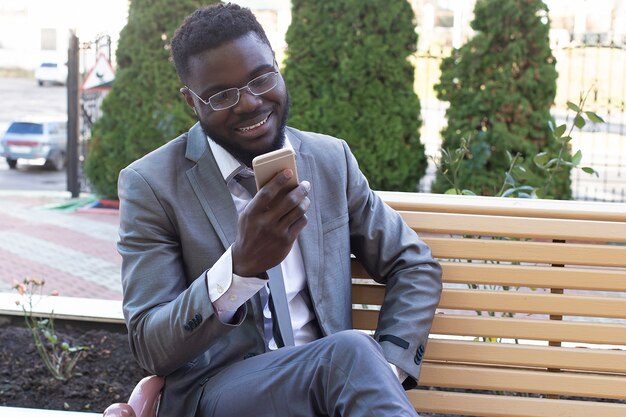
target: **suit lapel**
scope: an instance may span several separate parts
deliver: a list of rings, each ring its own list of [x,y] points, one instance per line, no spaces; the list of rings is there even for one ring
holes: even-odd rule
[[[206,136],[198,123],[189,131],[186,157],[197,164],[185,172],[195,194],[225,249],[232,245],[236,237],[237,227],[237,215],[235,206],[212,153],[208,145]]]
[[[315,170],[314,157],[306,151],[306,146],[302,146],[301,141],[296,132],[290,129],[289,132],[289,139],[296,153],[296,161],[298,172],[299,181],[308,180],[312,185],[309,195],[311,203],[307,213],[308,222],[301,232],[298,238],[298,244],[300,245],[309,291],[314,305],[319,305],[324,301],[320,299],[320,285],[322,281],[319,276],[320,266],[323,265],[323,257],[320,248],[322,230],[321,217],[319,209],[319,203],[315,186]]]
[[[209,147],[206,136],[200,126],[196,124],[189,130],[186,158],[196,162],[195,166],[189,169],[186,174],[197,197],[205,213],[219,237],[224,249],[230,247],[236,238],[238,217],[231,195],[223,179],[221,172]],[[258,292],[249,302],[256,320],[257,330],[262,340],[264,334],[262,308]]]

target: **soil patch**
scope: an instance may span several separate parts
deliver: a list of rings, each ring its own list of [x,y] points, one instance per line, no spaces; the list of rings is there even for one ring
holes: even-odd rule
[[[46,369],[36,351],[30,332],[20,319],[0,324],[0,405],[6,406],[81,411],[101,412],[113,402],[126,402],[136,383],[148,374],[137,365],[130,353],[126,331],[124,326],[99,325],[95,323],[55,322],[56,333],[61,341],[66,341],[73,345],[87,346],[90,348],[76,366],[73,378],[66,382],[55,380]]]

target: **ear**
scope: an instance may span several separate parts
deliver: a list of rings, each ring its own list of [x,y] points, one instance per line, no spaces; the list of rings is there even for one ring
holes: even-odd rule
[[[189,91],[187,87],[182,87],[179,91],[184,97],[187,104],[196,112],[195,105],[193,98]]]

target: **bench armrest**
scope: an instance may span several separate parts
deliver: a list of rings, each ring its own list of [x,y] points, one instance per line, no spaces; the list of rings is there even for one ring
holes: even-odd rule
[[[118,403],[110,405],[104,412],[103,417],[156,417],[156,412],[161,391],[164,384],[164,378],[153,375],[144,378],[137,384],[133,390],[127,403]]]

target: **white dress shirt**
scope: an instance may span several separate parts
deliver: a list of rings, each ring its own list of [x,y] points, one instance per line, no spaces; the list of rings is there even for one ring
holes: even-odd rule
[[[207,285],[210,298],[221,321],[226,322],[231,321],[238,308],[260,290],[269,292],[266,281],[258,278],[240,277],[232,272],[232,253],[230,247],[207,273]],[[299,245],[294,243],[290,252],[281,264],[294,338],[296,347],[314,340],[318,337],[313,310],[307,301],[308,297],[304,291],[306,287],[306,279],[302,256]],[[242,171],[248,171],[248,175],[253,175],[251,169],[244,166],[222,147],[213,141],[209,139],[209,144],[223,177],[232,196],[238,215],[242,212],[253,197],[234,177]],[[273,350],[277,348],[276,344],[272,335],[272,320],[266,294],[262,293],[265,334],[269,349]],[[291,148],[291,144],[286,137],[284,146]]]

